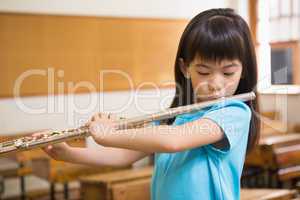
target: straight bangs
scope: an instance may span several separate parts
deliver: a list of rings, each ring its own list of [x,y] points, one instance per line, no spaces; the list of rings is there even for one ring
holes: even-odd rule
[[[198,55],[201,60],[208,61],[212,61],[219,62],[222,60],[226,59],[230,60],[237,59],[243,63],[245,56],[245,46],[243,40],[242,33],[238,32],[236,26],[233,21],[229,17],[221,16],[215,16],[204,22],[204,24],[195,24],[194,28],[189,34],[186,38],[187,40],[185,44],[187,45],[183,56],[188,63],[192,62],[194,58]]]

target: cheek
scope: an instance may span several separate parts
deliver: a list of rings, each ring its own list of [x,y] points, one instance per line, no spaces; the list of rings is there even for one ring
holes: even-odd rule
[[[236,89],[238,87],[240,80],[241,76],[239,75],[235,76],[234,76],[226,81],[226,88],[231,89]]]
[[[200,92],[207,91],[208,89],[208,82],[207,78],[203,77],[195,76],[194,78],[192,75],[191,79],[192,85],[194,92],[198,93]]]

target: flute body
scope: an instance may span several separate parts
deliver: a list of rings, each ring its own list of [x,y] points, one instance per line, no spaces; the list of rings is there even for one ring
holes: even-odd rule
[[[53,131],[48,134],[44,134],[41,138],[36,139],[33,137],[25,137],[14,140],[9,141],[0,143],[0,156],[5,155],[11,153],[42,147],[52,144],[58,143],[70,140],[89,136],[89,130],[87,126],[83,126],[78,128],[60,131]],[[168,119],[180,114],[196,111],[209,106],[225,101],[230,100],[234,100],[247,101],[252,100],[256,97],[254,92],[244,93],[245,94],[234,95],[230,97],[225,97],[218,99],[208,101],[174,108],[170,108],[163,111],[152,114],[149,114],[128,119],[122,119],[117,122],[116,127],[117,130],[122,130],[131,128],[135,128],[148,123],[158,120]]]

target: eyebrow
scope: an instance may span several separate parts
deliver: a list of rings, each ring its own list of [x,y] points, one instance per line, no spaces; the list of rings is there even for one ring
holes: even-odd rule
[[[239,64],[235,63],[230,63],[230,64],[222,66],[222,68],[225,68],[234,67],[241,66]],[[196,64],[197,67],[199,67],[211,68],[213,67],[206,64],[200,63]]]
[[[195,64],[195,66],[200,67],[210,68],[212,67],[201,63],[197,63],[199,64]]]

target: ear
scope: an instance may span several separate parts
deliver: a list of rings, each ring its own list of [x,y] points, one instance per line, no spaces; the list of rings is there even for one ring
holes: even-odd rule
[[[180,69],[185,78],[188,79],[190,78],[190,74],[189,73],[187,64],[184,62],[183,58],[179,58],[178,62],[179,64]]]

